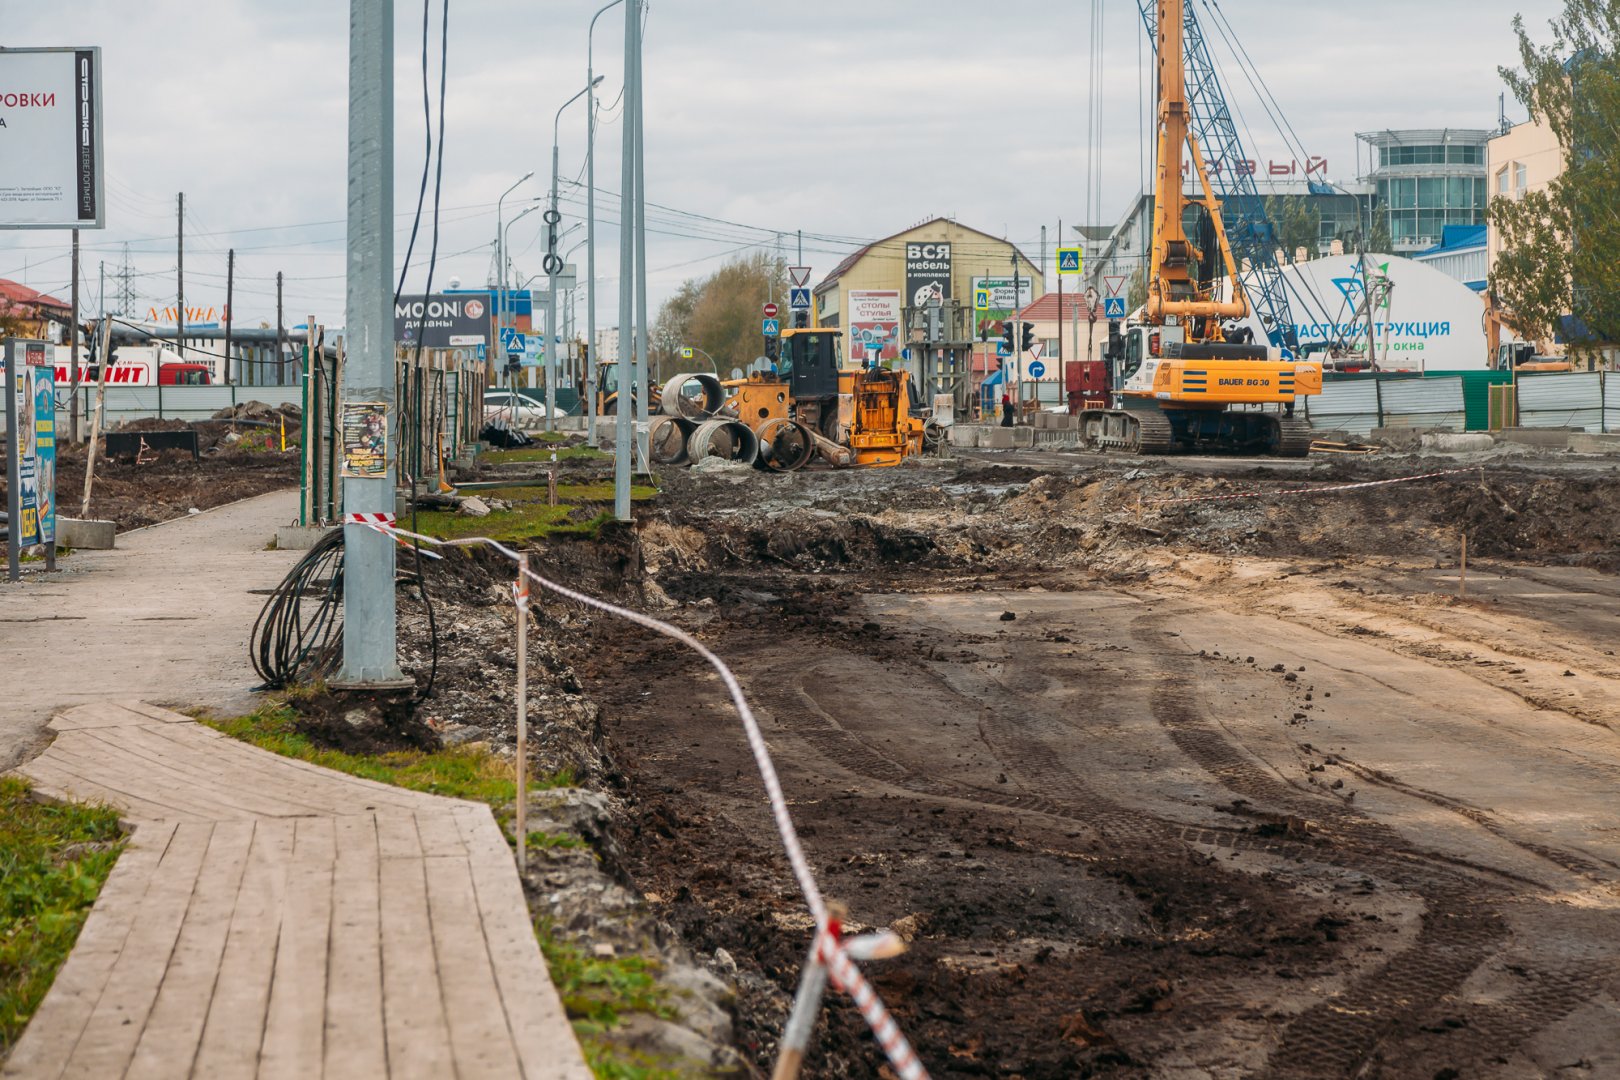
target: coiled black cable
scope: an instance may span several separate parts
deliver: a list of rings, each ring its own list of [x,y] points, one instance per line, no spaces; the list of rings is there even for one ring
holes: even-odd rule
[[[256,674],[263,680],[260,690],[277,689],[326,677],[336,670],[342,658],[344,529],[336,529],[321,537],[276,587],[255,621],[250,638],[250,658]],[[431,663],[426,680],[416,693],[418,702],[432,692],[437,673],[438,645],[436,618],[417,554],[418,564],[408,579],[415,584],[427,615]]]

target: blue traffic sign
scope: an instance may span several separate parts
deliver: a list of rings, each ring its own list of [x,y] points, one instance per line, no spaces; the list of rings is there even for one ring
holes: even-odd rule
[[[510,355],[521,355],[526,351],[527,345],[526,336],[512,328],[502,328],[500,334],[500,340],[503,350]]]
[[[1057,266],[1059,274],[1077,274],[1082,272],[1082,252],[1080,248],[1059,248],[1057,252],[1058,262]]]
[[[780,319],[772,318],[762,320],[762,326],[763,336],[768,337],[776,337],[780,336]]]
[[[1122,297],[1106,297],[1104,301],[1104,316],[1109,319],[1121,319],[1126,317],[1126,300]]]
[[[1028,373],[1031,378],[1035,379],[1039,379],[1043,378],[1046,372],[1046,367],[1043,361],[1036,360],[1029,363],[1028,368]]]
[[[486,360],[486,344],[481,342],[482,343],[477,344],[475,356],[478,361],[482,361]]]
[[[790,309],[807,309],[811,306],[810,289],[806,287],[791,287],[790,292]]]
[[[1003,358],[1009,357],[1012,355],[1010,350],[1005,343],[997,343],[997,356]]]

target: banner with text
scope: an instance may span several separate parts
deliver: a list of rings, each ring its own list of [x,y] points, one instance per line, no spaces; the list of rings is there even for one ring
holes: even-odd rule
[[[942,300],[951,299],[952,247],[949,242],[908,242],[905,246],[906,294],[909,303],[917,307],[925,306],[930,295],[936,295]]]
[[[858,362],[866,360],[874,350],[880,351],[880,359],[886,361],[899,359],[901,349],[900,340],[904,306],[900,292],[896,290],[852,290],[848,295],[848,354],[850,359]]]

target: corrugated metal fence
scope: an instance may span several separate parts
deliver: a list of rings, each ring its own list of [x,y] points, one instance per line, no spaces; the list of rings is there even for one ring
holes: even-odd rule
[[[1620,432],[1620,373],[1590,372],[1523,374],[1514,379],[1510,372],[1484,371],[1456,373],[1433,373],[1422,378],[1404,374],[1329,378],[1320,395],[1307,399],[1306,412],[1314,429],[1365,436],[1378,427],[1406,427],[1459,431],[1484,431],[1490,429],[1487,396],[1492,386],[1513,384],[1518,398],[1518,426],[1532,428],[1574,428],[1592,432]]]

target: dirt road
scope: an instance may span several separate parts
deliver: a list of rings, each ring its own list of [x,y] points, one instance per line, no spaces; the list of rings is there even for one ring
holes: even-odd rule
[[[821,490],[739,499],[643,531],[653,579],[684,604],[678,614],[734,664],[760,709],[813,864],[858,924],[896,926],[913,939],[909,955],[871,969],[935,1076],[1620,1077],[1620,738],[1620,666],[1612,649],[1620,580],[1598,569],[1492,557],[1471,566],[1464,600],[1452,565],[1400,536],[1362,556],[1318,555],[1258,509],[1238,533],[1269,557],[1212,553],[1211,529],[1232,534],[1231,510],[1126,516],[1104,538],[1083,533],[1064,501],[1084,489],[1093,511],[1115,472],[1050,490],[1035,470],[1009,491],[979,476],[951,477],[936,502],[898,480],[885,510],[831,519]],[[694,947],[726,950],[740,967],[742,1030],[766,1061],[805,936],[751,765],[719,688],[676,649],[605,628],[581,666],[632,778],[639,828],[630,846],[635,876]],[[1300,510],[1299,528],[1396,509],[1417,528],[1468,512],[1469,486]],[[879,1064],[858,1018],[832,1008],[813,1059],[817,1076],[874,1075]],[[985,528],[1032,552],[1046,533],[1021,527],[1017,499],[1034,499],[1081,558],[964,562]],[[1478,484],[1515,508],[1515,530],[1549,480],[1493,474]],[[838,563],[820,527],[842,529]],[[864,486],[835,496],[865,510]]]

